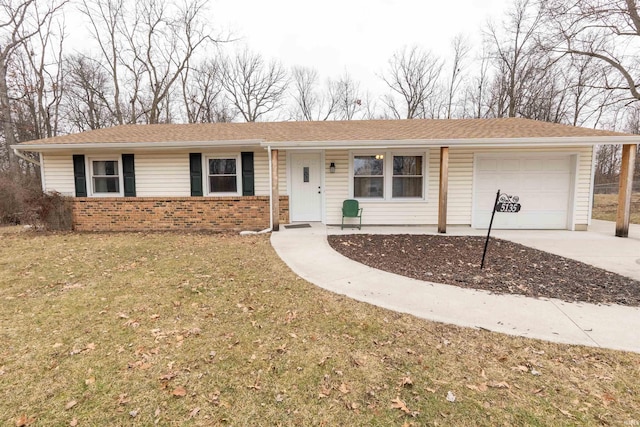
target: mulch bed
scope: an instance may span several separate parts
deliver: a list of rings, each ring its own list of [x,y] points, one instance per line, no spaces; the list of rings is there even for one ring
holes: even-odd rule
[[[640,282],[602,269],[508,241],[491,238],[484,269],[480,269],[485,238],[478,236],[399,235],[335,235],[328,238],[330,245],[344,256],[374,268],[421,280],[500,293],[520,294],[525,296],[555,298],[570,302],[577,301],[600,304],[617,304],[631,306],[640,306]]]

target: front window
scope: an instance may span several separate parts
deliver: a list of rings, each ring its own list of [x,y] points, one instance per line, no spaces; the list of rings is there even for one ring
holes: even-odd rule
[[[410,153],[387,151],[382,151],[377,153],[365,154],[354,154],[352,158],[353,173],[352,178],[353,190],[352,197],[359,199],[400,200],[425,199],[426,153]]]
[[[393,156],[393,173],[392,198],[421,198],[423,193],[423,175],[422,156]]]
[[[237,172],[237,158],[211,158],[208,160],[209,186],[209,193],[238,193]]]
[[[92,160],[92,186],[94,194],[103,194],[120,193],[120,182],[118,160]]]
[[[369,156],[354,156],[354,197],[359,198],[384,198],[384,155],[371,155]]]

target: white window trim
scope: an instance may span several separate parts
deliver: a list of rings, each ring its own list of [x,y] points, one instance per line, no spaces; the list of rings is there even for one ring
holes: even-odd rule
[[[123,169],[122,160],[120,156],[104,156],[100,157],[88,157],[87,160],[86,170],[90,172],[87,180],[87,184],[89,192],[90,197],[124,197],[124,190]],[[93,178],[94,178],[93,163],[95,161],[116,161],[118,166],[119,192],[115,193],[101,193],[95,192]]]
[[[206,190],[206,196],[216,197],[235,196],[240,196],[243,194],[242,183],[242,170],[241,157],[240,153],[234,153],[232,154],[225,154],[203,155],[203,171],[204,187]],[[209,160],[213,159],[236,159],[236,182],[237,192],[212,192],[210,187]]]
[[[366,151],[349,151],[349,197],[356,199],[360,202],[366,203],[371,202],[383,202],[387,203],[398,202],[422,202],[427,201],[429,151],[382,150],[372,151],[368,150]],[[354,197],[354,157],[359,156],[374,156],[380,154],[384,155],[383,177],[384,185],[383,193],[384,197],[380,198]],[[393,184],[393,156],[420,156],[423,158],[422,165],[422,175],[423,181],[421,197],[409,197],[395,198],[392,196]]]

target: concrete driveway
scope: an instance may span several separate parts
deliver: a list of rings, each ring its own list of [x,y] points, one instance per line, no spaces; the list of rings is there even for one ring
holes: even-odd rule
[[[516,295],[498,295],[487,292],[416,280],[364,266],[337,253],[327,244],[327,235],[355,233],[374,234],[435,234],[435,227],[363,227],[362,231],[351,229],[343,231],[339,228],[315,223],[310,228],[285,229],[272,234],[271,242],[277,253],[292,270],[301,277],[325,289],[392,310],[412,314],[426,319],[470,327],[477,327],[509,334],[558,342],[640,352],[640,308],[611,305],[607,306],[584,303],[570,303],[555,299],[537,299]],[[492,235],[590,264],[640,280],[640,226],[631,226],[629,239],[614,238],[614,223],[595,220],[588,232],[550,231],[496,231]],[[448,235],[481,235],[487,232],[466,227],[448,227]]]

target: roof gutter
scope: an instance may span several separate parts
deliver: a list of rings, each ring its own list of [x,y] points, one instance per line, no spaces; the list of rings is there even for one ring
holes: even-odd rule
[[[597,137],[570,137],[508,138],[480,138],[446,139],[395,140],[366,140],[356,141],[352,140],[330,141],[294,141],[272,142],[261,142],[262,146],[268,145],[276,149],[302,150],[307,149],[328,149],[332,148],[341,149],[386,148],[407,148],[430,147],[442,147],[440,146],[478,148],[519,147],[571,146],[625,144],[640,144],[640,136],[599,136]]]
[[[198,148],[224,147],[245,146],[260,146],[264,140],[260,139],[249,139],[245,140],[230,140],[208,141],[185,141],[181,142],[175,141],[162,141],[156,142],[152,141],[142,142],[124,142],[62,143],[42,143],[38,144],[24,143],[9,146],[15,150],[44,152],[48,151],[71,150],[102,149],[167,149]]]
[[[19,158],[36,165],[40,167],[41,167],[41,165],[40,161],[37,161],[24,155],[19,149],[15,148],[16,146],[14,145],[10,147],[12,148],[15,155]]]

